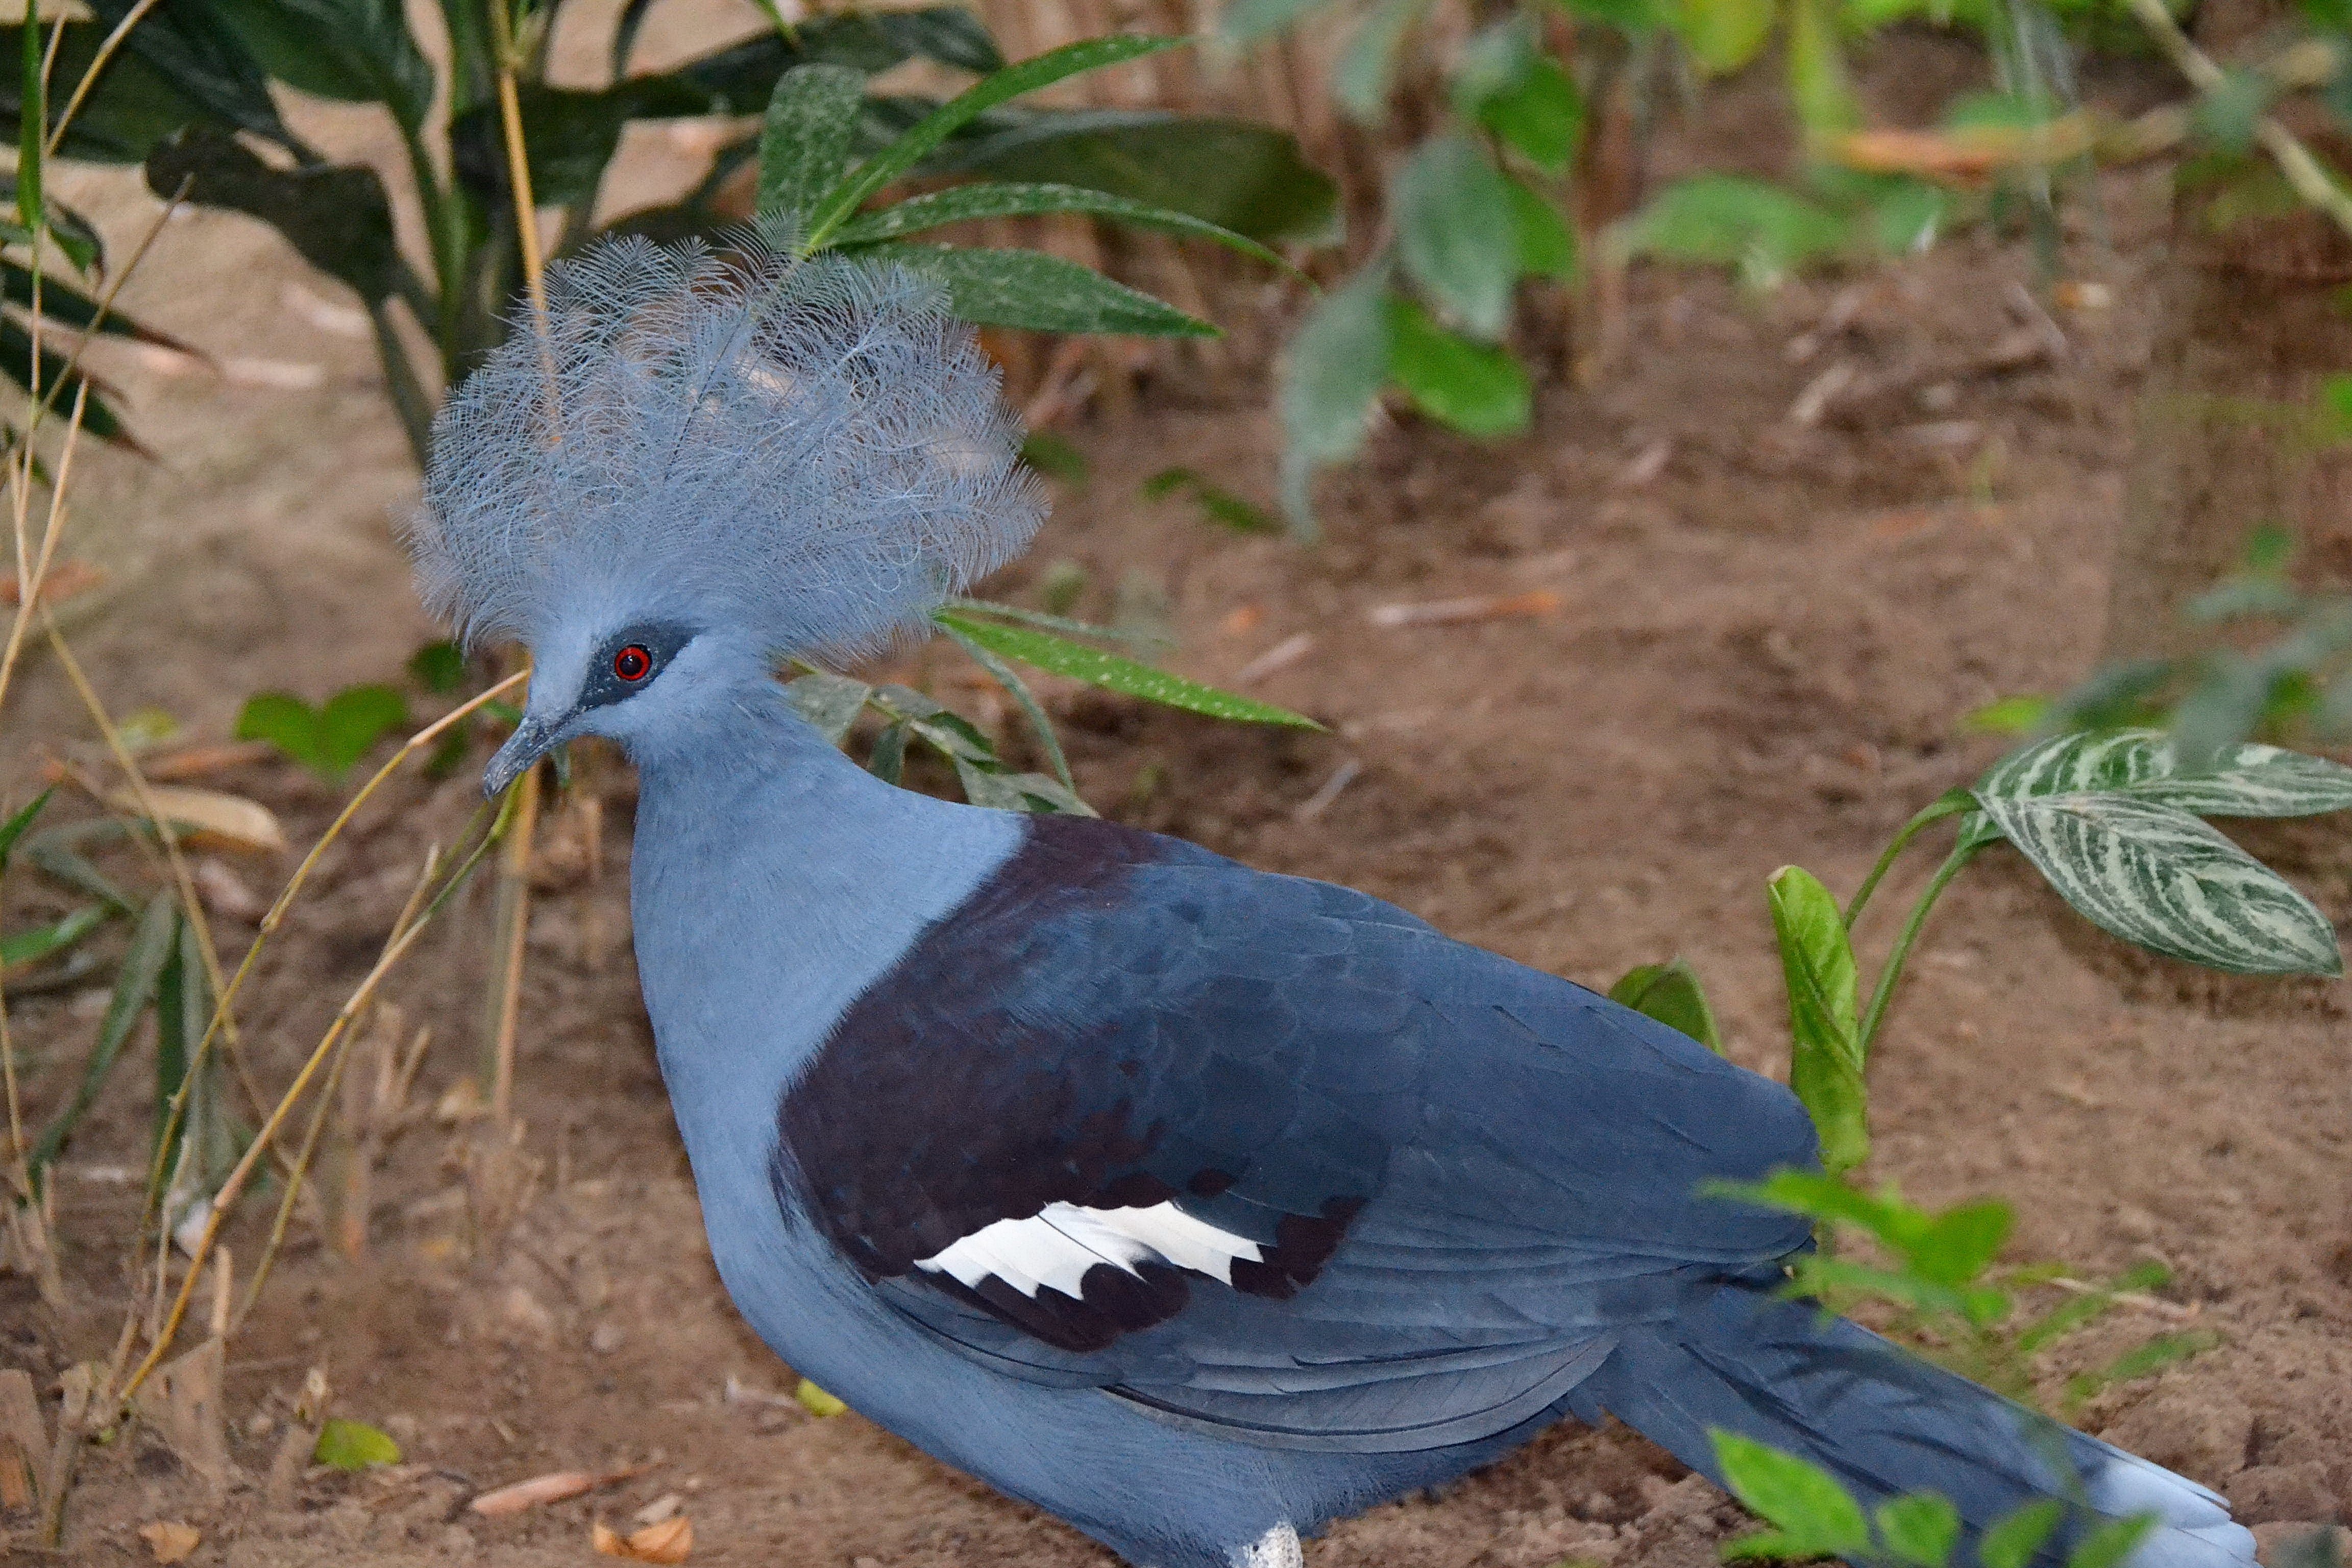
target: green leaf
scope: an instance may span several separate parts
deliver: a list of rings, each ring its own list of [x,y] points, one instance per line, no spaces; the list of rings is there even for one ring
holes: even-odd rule
[[[11,968],[39,962],[70,949],[107,920],[113,911],[102,904],[81,907],[51,922],[0,939],[0,968]]]
[[[1433,0],[1380,0],[1361,18],[1345,51],[1332,69],[1330,92],[1345,112],[1360,124],[1377,123],[1385,110],[1397,59],[1408,31]]]
[[[2154,952],[2230,973],[2341,974],[2344,967],[2332,926],[2304,895],[2215,830],[2184,810],[2118,794],[2079,794],[2048,796],[1979,795],[1988,817],[2077,911],[2110,933]]]
[[[1430,138],[1411,156],[1391,183],[1391,208],[1397,228],[1399,258],[1407,275],[1435,302],[1473,335],[1490,342],[1500,338],[1508,321],[1513,288],[1519,272],[1519,228],[1507,180],[1475,143],[1460,134],[1447,133]]]
[[[239,716],[235,733],[238,739],[265,741],[331,784],[339,779],[386,733],[407,724],[406,701],[396,689],[379,685],[362,685],[339,692],[320,710],[282,692],[264,692],[250,698]]]
[[[998,767],[987,766],[960,756],[951,759],[970,804],[993,809],[1091,816],[1097,815],[1074,793],[1057,780],[1037,773],[1015,773]]]
[[[2057,1499],[2043,1499],[2022,1506],[1986,1530],[1978,1543],[1978,1556],[1984,1568],[2029,1568],[2063,1518],[2065,1506]]]
[[[2067,1568],[2118,1568],[2156,1529],[2160,1521],[2154,1513],[2140,1513],[2128,1518],[2106,1521],[2077,1543],[2067,1557]]]
[[[186,199],[196,204],[241,211],[272,225],[311,266],[349,285],[372,303],[390,298],[399,287],[401,266],[389,202],[376,172],[363,165],[312,165],[284,170],[273,168],[229,135],[216,130],[193,129],[158,144],[145,162],[149,188],[166,200],[186,184]]]
[[[1780,1538],[1775,1554],[1795,1559],[1832,1556],[1854,1556],[1867,1552],[1871,1543],[1869,1530],[1859,1505],[1836,1479],[1811,1463],[1719,1428],[1708,1433],[1725,1485],[1741,1502],[1776,1529]]]
[[[46,226],[46,212],[42,179],[43,153],[48,120],[43,66],[44,30],[38,26],[38,0],[28,0],[26,24],[19,27],[19,149],[16,173],[17,209],[24,226],[37,233]]]
[[[844,1414],[849,1407],[844,1402],[807,1378],[802,1377],[795,1387],[794,1399],[814,1416],[828,1418]]]
[[[902,777],[905,754],[910,728],[905,721],[889,723],[876,740],[866,764],[869,772],[887,784],[898,784]]]
[[[1740,176],[1711,174],[1694,176],[1672,184],[1622,226],[1616,240],[1627,255],[1649,255],[1670,260],[1736,266],[1750,287],[1770,287],[1797,267],[1843,249],[1849,238],[1846,220],[1819,205],[1766,182]]]
[[[1349,458],[1360,449],[1381,390],[1388,379],[1391,345],[1385,303],[1386,268],[1376,264],[1316,302],[1289,343],[1279,370],[1276,400],[1285,435],[1282,480],[1284,504],[1297,534],[1312,538],[1314,522],[1308,490],[1314,468]]]
[[[179,915],[172,893],[157,893],[146,906],[136,927],[73,1099],[57,1113],[36,1144],[28,1160],[36,1173],[53,1163],[94,1104],[138,1019],[153,1000],[162,972],[175,948]]]
[[[2188,768],[2176,742],[2153,731],[2062,735],[2024,747],[1991,768],[1972,790],[1982,811],[1963,820],[1963,842],[2010,837],[2080,911],[2114,933],[2175,956],[2242,973],[2340,973],[2340,962],[2330,926],[2300,894],[2218,834],[2188,816],[2294,816],[2352,808],[2352,770],[2323,759],[2251,742],[2223,749],[2205,769]]]
[[[940,5],[908,10],[887,10],[872,13],[872,21],[892,42],[908,53],[983,77],[1003,68],[1006,63],[995,41],[980,17],[961,5]]]
[[[1147,499],[1159,499],[1181,492],[1190,494],[1209,521],[1237,534],[1280,532],[1281,523],[1267,512],[1241,497],[1216,486],[1192,468],[1180,466],[1159,470],[1145,480],[1140,489]]]
[[[1925,1231],[1902,1247],[1912,1270],[1931,1282],[1956,1288],[1972,1283],[1983,1274],[2005,1244],[2013,1226],[2013,1212],[2008,1204],[1996,1199],[1961,1205],[1937,1213]]]
[[[1532,385],[1526,372],[1506,347],[1473,342],[1444,329],[1412,300],[1392,297],[1386,305],[1391,347],[1390,374],[1423,412],[1467,435],[1492,438],[1525,430],[1532,415]]]
[[[85,137],[107,148],[100,155],[133,163],[142,159],[159,137],[195,122],[248,132],[292,152],[302,146],[279,120],[266,74],[236,36],[208,6],[158,5],[131,28],[97,89],[86,101],[62,150],[71,151]],[[137,0],[90,0],[97,20],[68,39],[53,69],[57,80],[79,80],[107,34],[128,19]]]
[[[1914,1492],[1891,1499],[1875,1511],[1879,1533],[1889,1555],[1916,1568],[1945,1568],[1959,1541],[1960,1519],[1951,1501],[1936,1493]]]
[[[464,681],[467,671],[466,655],[454,642],[444,639],[424,645],[407,660],[406,668],[427,690],[437,695],[446,695],[455,692]]]
[[[2055,707],[2052,699],[2042,694],[2018,694],[2000,698],[1969,711],[1960,721],[1963,729],[1987,733],[2023,734],[2039,729]]]
[[[1683,1033],[1719,1056],[1723,1051],[1719,1029],[1696,973],[1687,962],[1678,957],[1667,963],[1640,965],[1629,972],[1607,992],[1610,999]]]
[[[815,205],[802,241],[804,249],[819,248],[868,199],[906,174],[950,134],[992,107],[1069,77],[1136,58],[1189,41],[1181,37],[1127,35],[1081,41],[1062,47],[990,75],[939,108],[835,186]]]
[[[1025,682],[1013,668],[994,651],[950,621],[940,621],[941,628],[1014,699],[1048,756],[1061,786],[1076,801],[1075,784],[1063,750],[1048,716]]]
[[[1475,110],[1478,121],[1543,172],[1557,176],[1565,171],[1581,138],[1585,121],[1584,103],[1573,79],[1559,63],[1548,56],[1538,56],[1514,85],[1480,101]]]
[[[1793,865],[1778,870],[1769,881],[1769,903],[1787,986],[1793,1042],[1790,1084],[1816,1124],[1825,1170],[1837,1174],[1860,1164],[1868,1154],[1867,1104],[1856,1016],[1856,967],[1838,904],[1817,879]]]
[[[824,671],[812,671],[789,682],[784,691],[798,713],[832,744],[841,746],[873,690],[864,682]]]
[[[1740,69],[1758,57],[1769,35],[1776,10],[1771,0],[1666,0],[1667,19],[1694,60],[1706,73],[1721,75]]]
[[[1074,262],[1036,251],[934,246],[896,242],[875,247],[872,253],[940,283],[947,290],[953,313],[967,322],[1060,332],[1151,336],[1217,337],[1219,329]]]
[[[985,218],[1062,213],[1084,214],[1221,244],[1297,275],[1296,269],[1278,254],[1243,235],[1179,212],[1079,186],[1059,184],[985,183],[961,186],[910,198],[849,221],[837,232],[834,244],[843,247],[896,238],[950,224]]]
[[[1305,160],[1295,137],[1271,127],[1243,121],[1144,111],[1094,111],[1026,113],[998,131],[945,146],[923,165],[920,174],[982,174],[1004,181],[1078,186],[1176,212],[1263,243],[1336,244],[1344,231],[1337,184]]]
[[[1844,62],[1835,0],[1789,0],[1788,63],[1791,98],[1809,142],[1817,146],[1827,138],[1856,129],[1862,122],[1861,108]]]
[[[806,219],[823,195],[840,182],[848,164],[852,139],[863,107],[866,79],[862,73],[840,65],[802,65],[781,77],[767,108],[759,145],[759,174],[756,212],[763,217],[787,216],[797,225]]]
[[[1322,728],[1316,721],[1288,710],[1194,682],[1115,654],[1091,648],[1033,628],[981,621],[952,611],[940,611],[933,617],[945,626],[960,630],[998,655],[1126,695],[1222,719],[1313,729]]]
[[[58,334],[50,333],[42,341],[37,356],[38,382],[46,396],[51,388],[59,388],[57,407],[69,409],[79,389],[86,384],[91,390],[84,412],[83,427],[93,435],[138,449],[102,394],[112,391],[108,384],[78,369],[68,372],[67,358],[57,351]],[[19,386],[30,388],[37,359],[32,336],[16,317],[0,317],[0,369]]]
[[[13,848],[56,793],[56,785],[50,785],[9,816],[5,823],[0,823],[0,872],[5,872]]]
[[[401,0],[212,0],[211,8],[269,75],[305,92],[340,101],[383,103],[412,133],[423,126],[435,95],[434,71],[408,31]]]
[[[1578,249],[1575,236],[1561,214],[1549,200],[1518,180],[1511,179],[1508,183],[1517,236],[1517,265],[1522,275],[1572,282],[1578,271]]]
[[[336,1418],[324,1423],[311,1457],[313,1462],[352,1473],[376,1466],[400,1463],[403,1455],[397,1443],[382,1430],[364,1423]]]

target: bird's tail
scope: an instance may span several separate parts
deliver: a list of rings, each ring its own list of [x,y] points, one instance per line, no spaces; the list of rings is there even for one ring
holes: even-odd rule
[[[1926,1363],[1853,1324],[1759,1288],[1733,1286],[1670,1322],[1633,1331],[1568,1402],[1589,1423],[1607,1411],[1719,1482],[1709,1430],[1724,1429],[1808,1460],[1839,1478],[1866,1508],[1906,1491],[1933,1491],[1951,1500],[1968,1527],[1963,1560],[1973,1563],[1975,1534],[2028,1503],[2048,1497],[2070,1502],[2068,1525],[2052,1537],[2042,1559],[2062,1560],[2067,1544],[2106,1519],[2153,1513],[2158,1522],[2132,1557],[2129,1568],[2252,1568],[2254,1541],[2214,1492],[2133,1455],[2046,1420],[1971,1382]]]

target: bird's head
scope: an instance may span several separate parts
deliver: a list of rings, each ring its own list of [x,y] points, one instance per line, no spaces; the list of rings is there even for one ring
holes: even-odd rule
[[[788,658],[839,658],[873,651],[921,624],[941,601],[1020,551],[1043,518],[1040,493],[1018,464],[1019,427],[1000,399],[997,374],[933,288],[903,272],[829,257],[793,260],[745,237],[722,259],[707,249],[621,239],[550,272],[545,321],[526,312],[505,345],[452,395],[436,423],[423,509],[409,531],[422,595],[470,644],[519,639],[532,652],[533,676],[524,721],[492,763],[484,784],[495,793],[555,745],[582,733],[610,736],[637,753],[726,710],[731,698]]]

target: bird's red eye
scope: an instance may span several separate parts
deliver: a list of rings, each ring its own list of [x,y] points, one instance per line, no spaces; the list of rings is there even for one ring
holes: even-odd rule
[[[634,683],[644,680],[652,670],[653,660],[649,650],[641,645],[633,644],[623,647],[613,657],[613,673],[624,682]]]

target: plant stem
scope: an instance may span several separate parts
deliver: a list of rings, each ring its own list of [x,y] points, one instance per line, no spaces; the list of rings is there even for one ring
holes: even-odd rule
[[[1974,808],[1974,798],[1964,789],[1955,789],[1937,798],[1906,823],[1887,847],[1854,894],[1844,913],[1843,923],[1849,932],[1853,929],[1864,908],[1888,870],[1917,835],[1935,822]]]
[[[1908,956],[1936,900],[1982,847],[1965,844],[1954,847],[1915,904],[1883,967],[1858,1033],[1858,1046],[1865,1062]]]

